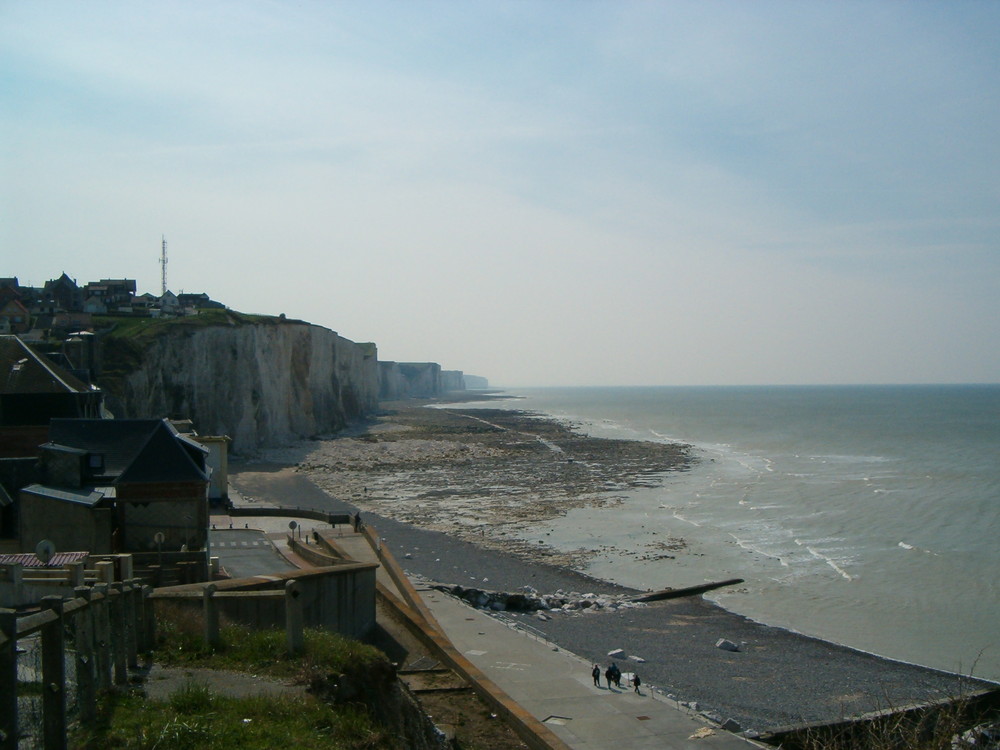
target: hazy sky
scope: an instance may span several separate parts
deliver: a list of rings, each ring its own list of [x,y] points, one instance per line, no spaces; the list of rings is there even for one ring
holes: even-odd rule
[[[160,235],[168,238],[168,286],[174,291],[205,292],[235,309],[306,319],[356,341],[375,341],[382,359],[433,361],[507,385],[998,382],[1000,371],[1000,2],[631,2],[627,0],[323,2],[135,2],[0,0],[0,273],[37,286],[65,272],[81,283],[107,277],[135,278],[141,291],[160,292]]]

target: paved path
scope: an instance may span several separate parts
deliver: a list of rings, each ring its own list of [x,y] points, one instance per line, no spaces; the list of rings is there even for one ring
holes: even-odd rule
[[[590,662],[517,629],[421,582],[414,582],[420,595],[454,647],[527,711],[546,724],[562,741],[576,750],[624,746],[632,750],[675,748],[749,748],[757,745],[706,722],[702,717],[642,687],[640,696],[628,688],[598,688],[593,685]],[[376,556],[362,535],[345,526],[335,528],[303,520],[304,531],[320,530],[355,560],[377,562]],[[286,558],[294,560],[284,541],[288,531],[289,518],[239,517],[239,522],[264,532]],[[394,590],[394,585],[380,566],[377,580]],[[217,517],[212,522],[228,525],[228,518]],[[225,547],[217,549],[225,566]]]
[[[445,633],[459,651],[524,708],[544,723],[570,747],[582,750],[622,746],[631,750],[674,748],[746,748],[755,746],[739,737],[709,725],[700,717],[661,697],[655,697],[644,687],[639,696],[630,688],[596,688],[591,676],[592,664],[566,651],[510,627],[493,617],[437,590],[418,584],[418,591]]]

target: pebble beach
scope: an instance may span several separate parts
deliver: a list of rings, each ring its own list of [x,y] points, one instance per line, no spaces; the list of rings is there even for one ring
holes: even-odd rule
[[[560,518],[569,509],[592,504],[615,505],[630,488],[653,486],[671,472],[690,470],[694,460],[687,446],[588,437],[550,419],[518,411],[479,409],[463,411],[459,403],[436,409],[403,402],[386,405],[382,416],[343,434],[268,451],[257,459],[231,464],[231,482],[248,501],[333,511],[361,511],[410,575],[432,582],[503,592],[560,593],[593,601],[641,593],[583,574],[594,548],[561,553],[523,540],[521,532],[535,524]],[[810,722],[830,722],[868,712],[955,698],[993,685],[961,676],[894,661],[750,620],[694,596],[634,606],[591,606],[535,612],[502,612],[558,646],[606,668],[610,651],[623,650],[623,671],[638,671],[645,685],[723,721],[733,718],[742,728],[759,732]],[[614,553],[660,557],[666,563],[691,553],[683,539],[666,534],[644,547]],[[717,648],[720,638],[739,645],[738,652]]]

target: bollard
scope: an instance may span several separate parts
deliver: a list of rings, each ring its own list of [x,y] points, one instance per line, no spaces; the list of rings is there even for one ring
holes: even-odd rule
[[[52,622],[45,624],[41,630],[43,701],[43,736],[45,750],[63,750],[67,747],[66,734],[66,705],[65,642],[63,616],[63,599],[58,596],[44,596],[41,602],[43,607],[55,613],[58,617]]]

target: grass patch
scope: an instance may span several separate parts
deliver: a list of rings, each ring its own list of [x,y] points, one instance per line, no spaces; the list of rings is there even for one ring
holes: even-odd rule
[[[106,330],[108,338],[127,339],[142,344],[161,335],[182,331],[191,331],[207,327],[282,322],[280,318],[272,316],[248,314],[225,309],[206,309],[192,316],[156,318],[123,316],[96,316],[93,321],[95,328]]]
[[[157,608],[157,634],[156,661],[166,666],[182,666],[203,667],[256,674],[264,674],[283,679],[292,678],[307,684],[314,676],[347,673],[358,677],[390,668],[388,659],[383,652],[371,646],[326,630],[306,628],[304,632],[304,652],[292,658],[287,653],[286,636],[284,630],[256,630],[238,625],[226,625],[221,628],[221,644],[214,649],[206,645],[203,638],[203,626],[200,611],[163,605]]]
[[[102,697],[99,721],[91,727],[76,729],[70,746],[79,750],[121,748],[129,750],[238,748],[245,750],[285,747],[333,750],[379,750],[397,747],[398,741],[378,723],[362,700],[334,706],[311,694],[280,696],[231,697],[214,693],[206,686],[191,681],[164,701],[150,701],[139,695],[110,693]],[[283,630],[258,631],[233,624],[222,627],[222,643],[215,649],[204,646],[200,612],[174,604],[157,606],[157,645],[153,658],[164,666],[197,667],[266,676],[309,684],[326,685],[330,676],[347,675],[354,681],[377,674],[395,674],[385,654],[372,647],[325,630],[306,629],[304,654],[289,658]]]
[[[217,749],[266,750],[277,747],[293,747],[305,750],[376,750],[395,747],[392,739],[371,720],[364,709],[352,706],[331,708],[312,696],[265,696],[234,698],[214,694],[203,686],[192,683],[177,691],[166,701],[150,701],[136,695],[109,695],[103,704],[100,720],[93,728],[77,731],[70,745],[77,750],[103,750],[108,747],[129,750],[151,750],[162,748],[173,750]]]

